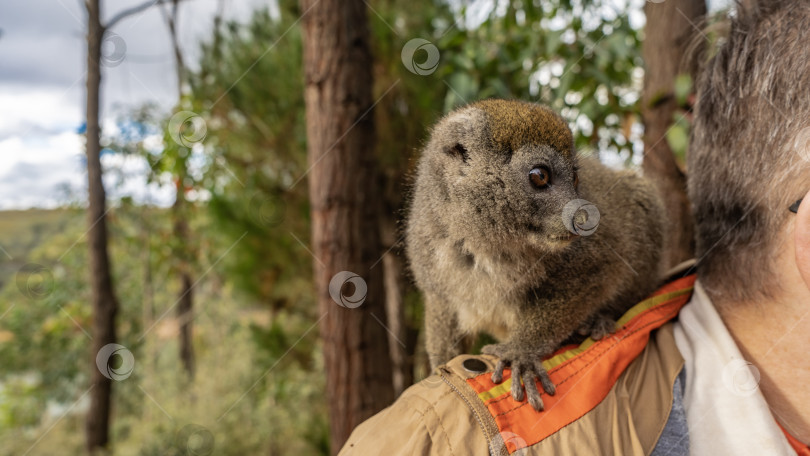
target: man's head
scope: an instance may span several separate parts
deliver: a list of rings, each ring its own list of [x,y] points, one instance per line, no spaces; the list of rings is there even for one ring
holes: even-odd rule
[[[713,298],[723,301],[750,301],[778,294],[782,286],[777,269],[787,238],[787,230],[797,218],[787,208],[810,190],[810,26],[810,0],[770,0],[755,2],[757,6],[749,8],[739,5],[731,20],[730,30],[713,57],[705,66],[697,82],[697,106],[688,161],[689,189],[697,231],[697,255],[701,280]]]

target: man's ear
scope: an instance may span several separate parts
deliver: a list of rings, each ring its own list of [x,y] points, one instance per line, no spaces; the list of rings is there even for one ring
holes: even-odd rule
[[[810,192],[808,192],[800,205],[795,224],[795,248],[796,260],[799,271],[806,285],[810,290]]]

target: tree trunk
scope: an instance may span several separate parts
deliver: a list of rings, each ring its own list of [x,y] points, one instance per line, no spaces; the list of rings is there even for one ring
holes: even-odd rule
[[[193,379],[195,372],[195,358],[192,338],[193,306],[193,300],[191,270],[191,257],[190,250],[192,246],[189,237],[187,206],[187,201],[185,195],[185,180],[187,176],[187,161],[191,153],[190,148],[184,157],[179,149],[175,158],[179,164],[176,168],[178,173],[177,177],[178,181],[175,201],[172,207],[173,229],[173,234],[180,251],[176,254],[178,262],[179,277],[181,286],[179,292],[176,313],[179,329],[179,355],[183,366],[189,379]],[[183,84],[185,72],[185,67],[177,33],[177,21],[179,5],[179,0],[171,0],[171,12],[163,10],[169,32],[175,59],[178,96],[178,100],[182,99]]]
[[[180,288],[176,313],[179,330],[179,355],[185,371],[189,379],[193,379],[195,372],[195,358],[192,339],[193,307],[193,284],[190,272],[190,260],[188,252],[190,248],[187,218],[185,211],[186,202],[182,185],[182,175],[178,186],[176,200],[172,207],[172,215],[174,219],[173,230],[175,241],[180,247],[177,256],[180,284]]]
[[[192,339],[193,304],[192,289],[192,283],[189,274],[181,273],[181,290],[182,294],[177,308],[177,315],[179,326],[179,344],[180,348],[179,353],[181,361],[189,379],[193,379],[195,372],[195,358]]]
[[[178,99],[182,99],[182,87],[185,75],[185,67],[182,52],[177,34],[177,22],[179,6],[179,0],[172,0],[170,13],[163,9],[164,16],[166,20],[170,35],[175,61],[178,92]],[[219,24],[216,23],[217,18],[215,18],[215,26]]]
[[[405,311],[404,295],[409,285],[405,276],[405,266],[396,237],[397,233],[393,217],[384,217],[381,223],[383,247],[388,251],[381,262],[384,275],[386,310],[388,316],[389,344],[393,371],[393,384],[395,397],[399,395],[414,382],[414,371],[413,358],[416,342],[415,332],[408,326]]]
[[[302,0],[304,59],[309,173],[308,178],[310,199],[315,283],[321,316],[320,330],[323,343],[331,435],[331,452],[336,454],[355,426],[393,401],[392,370],[386,331],[381,323],[386,321],[382,268],[372,266],[382,255],[378,223],[380,208],[375,176],[372,82],[372,64],[365,2],[361,0]],[[368,285],[365,299],[360,307],[338,305],[329,292],[330,280],[342,270],[356,274]],[[354,286],[344,284],[334,298],[340,301],[341,295],[351,297],[362,288],[355,279]]]
[[[154,285],[151,261],[151,238],[152,234],[151,219],[152,214],[149,208],[149,200],[147,195],[147,202],[142,206],[141,221],[141,226],[143,234],[143,245],[142,250],[143,260],[143,275],[142,326],[144,329],[152,327],[155,312],[154,305]],[[153,349],[154,345],[149,338],[144,338],[142,348],[143,357],[145,362],[139,363],[139,370],[145,379],[153,378],[155,370],[157,358]],[[153,409],[149,407],[143,409],[142,420],[145,422],[151,422],[153,418]]]
[[[88,202],[87,217],[89,228],[87,236],[89,249],[90,279],[93,315],[92,334],[92,348],[90,404],[86,422],[86,447],[90,454],[107,447],[109,440],[109,425],[110,419],[112,380],[103,375],[96,363],[96,356],[104,346],[116,341],[114,320],[118,305],[114,294],[107,245],[107,231],[105,215],[105,191],[103,186],[100,156],[99,102],[101,77],[100,70],[101,48],[103,36],[105,31],[100,21],[100,9],[99,0],[87,0],[85,4],[88,12],[88,42],[86,96],[86,146],[88,181]]]
[[[690,72],[683,64],[685,51],[696,34],[700,33],[699,27],[706,12],[705,0],[682,0],[657,3],[647,2],[644,9],[647,17],[646,32],[642,52],[645,63],[645,75],[642,102],[642,116],[645,129],[644,141],[645,151],[643,167],[646,176],[656,183],[664,202],[669,218],[668,222],[669,230],[662,257],[665,267],[671,267],[694,256],[694,230],[686,188],[686,177],[676,162],[665,135],[673,123],[673,116],[677,108],[674,90],[675,80],[678,74]]]

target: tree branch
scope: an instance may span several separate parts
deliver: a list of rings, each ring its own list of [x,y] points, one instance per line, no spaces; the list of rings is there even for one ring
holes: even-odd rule
[[[165,2],[165,0],[151,0],[130,8],[122,11],[117,14],[110,19],[104,26],[105,29],[109,29],[116,25],[120,21],[128,17],[143,11],[155,5],[160,4]]]
[[[169,3],[169,0],[151,0],[120,12],[114,16],[105,24],[103,24],[103,28],[106,30],[110,29],[123,19],[143,11],[153,6]],[[172,3],[176,3],[184,0],[178,0]]]

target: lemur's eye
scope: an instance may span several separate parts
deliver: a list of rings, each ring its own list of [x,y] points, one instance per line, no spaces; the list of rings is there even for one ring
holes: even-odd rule
[[[573,184],[576,190],[577,187],[578,188],[579,179],[577,171],[575,170],[573,174]]]
[[[551,179],[551,172],[548,168],[540,166],[532,169],[529,173],[529,178],[531,182],[536,188],[541,189],[548,187],[550,183]]]

